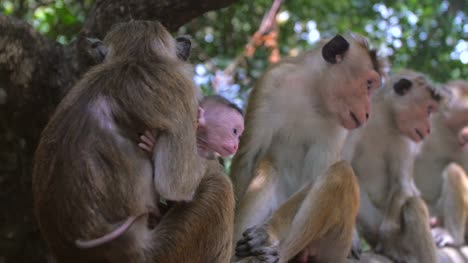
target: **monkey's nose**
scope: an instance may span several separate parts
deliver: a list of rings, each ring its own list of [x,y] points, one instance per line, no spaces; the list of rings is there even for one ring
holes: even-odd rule
[[[368,121],[369,117],[369,113],[366,113],[366,118]]]

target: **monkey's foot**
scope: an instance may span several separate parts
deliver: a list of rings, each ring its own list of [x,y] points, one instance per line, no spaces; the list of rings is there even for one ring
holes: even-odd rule
[[[456,245],[456,243],[453,237],[445,229],[438,227],[431,229],[432,236],[435,243],[436,243],[437,247],[454,246]]]
[[[260,262],[269,263],[274,263],[279,261],[278,250],[277,252],[278,241],[271,243],[269,235],[267,231],[264,227],[253,227],[248,229],[243,233],[243,237],[237,242],[236,247],[236,256],[240,258],[251,256],[255,256]]]

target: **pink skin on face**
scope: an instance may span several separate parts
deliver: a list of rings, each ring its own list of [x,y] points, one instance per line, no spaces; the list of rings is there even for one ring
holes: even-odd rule
[[[199,148],[199,153],[203,154],[204,151],[208,153],[213,152],[218,153],[220,156],[225,157],[236,153],[238,148],[239,139],[243,132],[244,128],[244,120],[242,115],[234,109],[224,106],[213,106],[207,111],[202,112],[202,114],[199,119],[199,125],[197,131],[197,140]]]

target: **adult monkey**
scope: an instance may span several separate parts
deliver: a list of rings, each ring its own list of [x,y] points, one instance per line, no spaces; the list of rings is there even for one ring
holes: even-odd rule
[[[235,252],[238,258],[257,256],[246,260],[266,262],[286,262],[297,255],[302,260],[312,257],[321,262],[343,262],[349,253],[358,205],[358,186],[351,167],[342,161],[337,163],[348,130],[359,127],[366,122],[370,111],[369,96],[380,84],[379,67],[375,51],[369,49],[367,39],[351,33],[345,36],[338,35],[300,56],[283,60],[265,73],[253,90],[249,98],[246,115],[246,128],[240,142],[239,150],[232,163],[231,178],[234,184],[236,197],[239,202],[236,213],[234,241],[239,241]]]
[[[433,263],[437,262],[436,249],[430,233],[428,212],[426,206],[419,197],[419,193],[415,186],[412,173],[413,164],[418,145],[431,131],[430,119],[431,113],[436,112],[448,95],[445,90],[434,85],[421,73],[408,70],[404,70],[388,79],[383,88],[378,90],[372,97],[373,117],[363,128],[353,133],[347,142],[345,159],[349,159],[359,181],[361,202],[357,222],[357,228],[370,245],[378,251],[399,262],[415,263],[422,262]]]
[[[195,134],[197,110],[197,102],[190,65],[180,59],[188,56],[190,41],[184,38],[175,41],[160,23],[147,21],[132,21],[116,26],[105,38],[104,43],[109,49],[104,62],[91,70],[75,85],[60,104],[43,132],[35,157],[33,176],[34,207],[41,231],[58,262],[225,262],[229,260],[231,250],[234,201],[231,184],[222,174],[220,166],[214,161],[210,162],[198,157]],[[150,160],[147,153],[138,147],[138,131],[153,130],[158,134],[156,147]],[[125,233],[106,243],[95,239],[106,235],[128,223],[130,219],[135,221]],[[190,202],[177,202],[161,219],[158,211],[159,195],[169,200]],[[160,221],[155,227],[152,223],[153,217]]]
[[[428,205],[432,216],[436,217],[440,227],[446,228],[447,232],[434,229],[434,236],[438,246],[453,245],[458,246],[464,244],[467,235],[468,203],[468,107],[468,82],[459,80],[450,82],[446,86],[451,90],[453,95],[449,104],[440,112],[434,116],[434,127],[433,132],[424,143],[421,152],[417,157],[415,162],[414,173],[416,185],[420,189],[422,197]]]

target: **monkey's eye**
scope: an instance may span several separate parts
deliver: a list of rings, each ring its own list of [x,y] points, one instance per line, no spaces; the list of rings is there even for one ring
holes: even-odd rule
[[[373,80],[368,80],[367,83],[367,89],[370,90],[371,90],[373,82]]]
[[[235,127],[232,131],[234,135],[237,135],[238,131]]]

